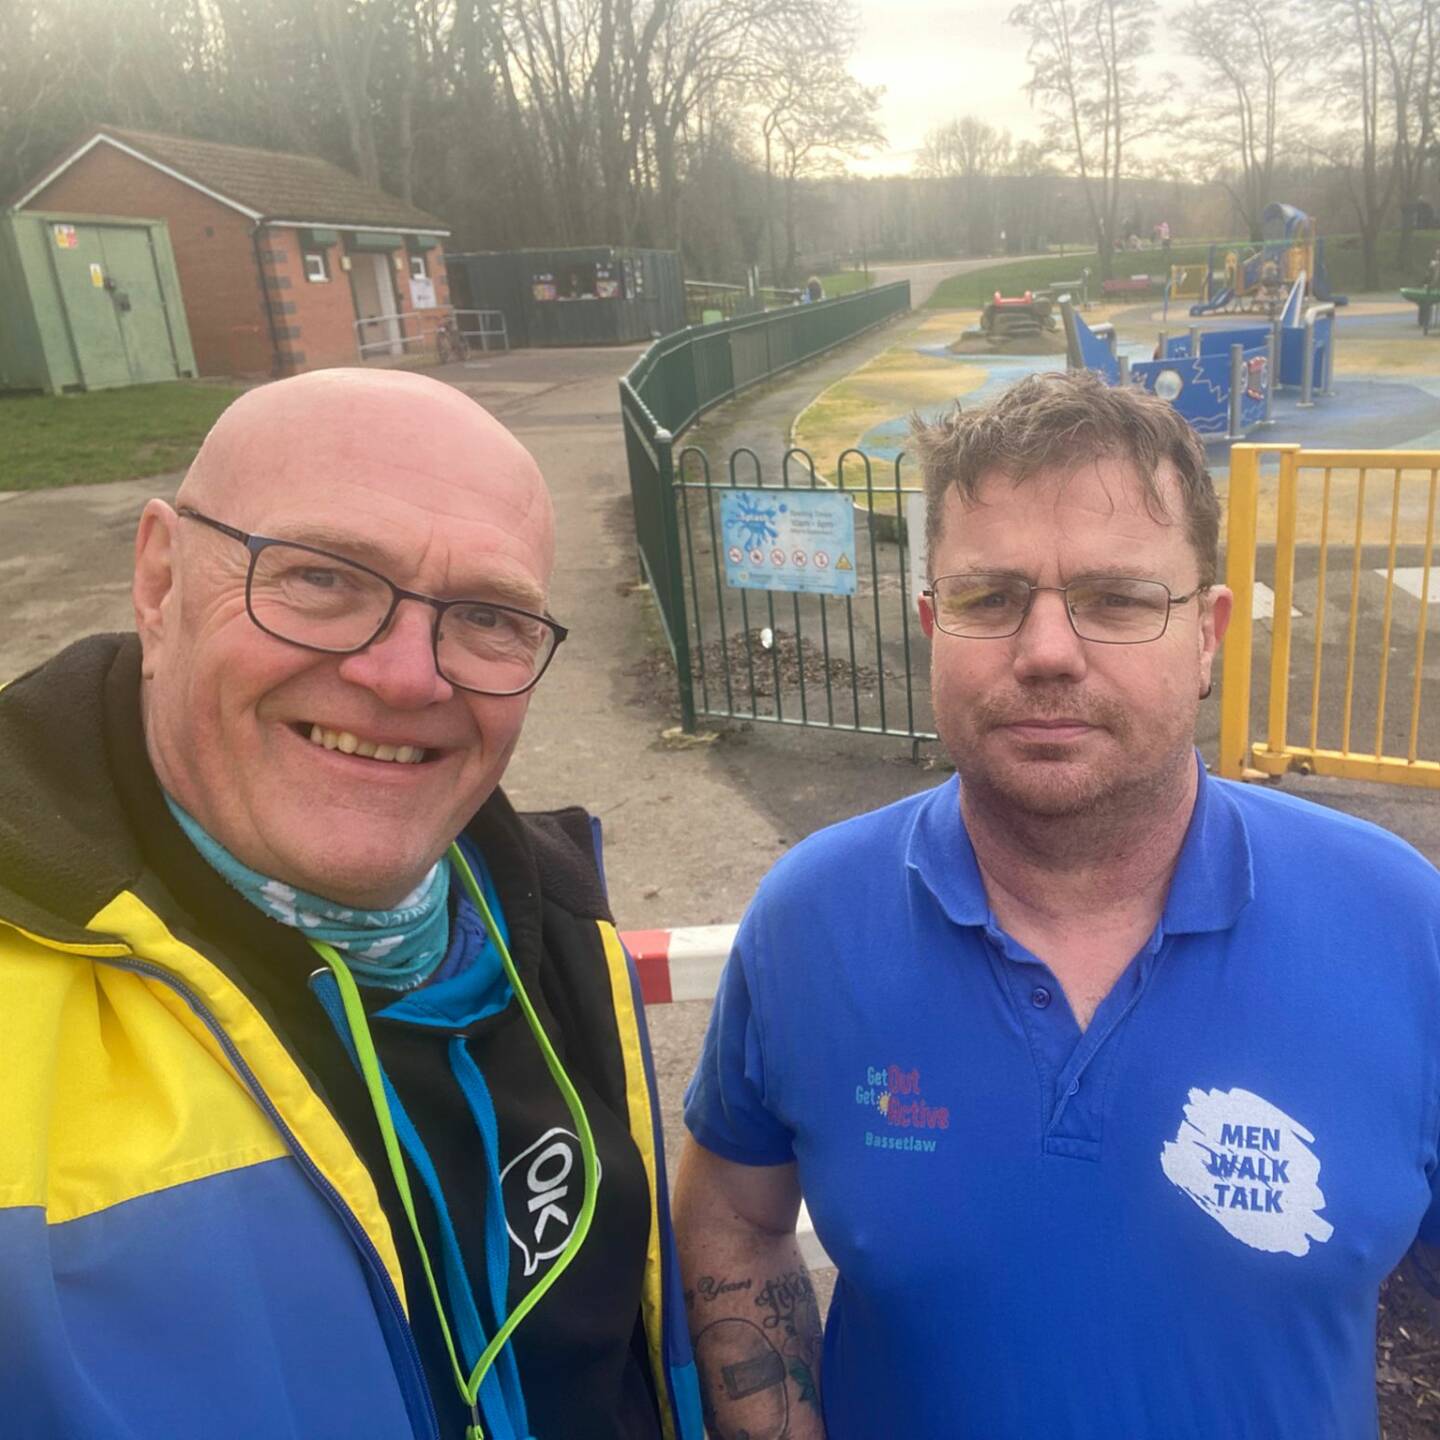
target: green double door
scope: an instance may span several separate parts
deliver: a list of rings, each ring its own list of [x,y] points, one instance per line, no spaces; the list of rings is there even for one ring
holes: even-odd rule
[[[73,228],[74,243],[65,248],[51,244],[51,254],[84,388],[91,389],[173,380],[181,373],[150,234],[146,228],[78,223]]]

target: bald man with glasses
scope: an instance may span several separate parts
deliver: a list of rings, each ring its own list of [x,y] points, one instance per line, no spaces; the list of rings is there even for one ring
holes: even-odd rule
[[[638,993],[605,900],[596,832],[582,811],[518,816],[499,789],[533,694],[568,632],[547,610],[555,541],[551,502],[534,460],[500,424],[457,390],[412,374],[329,370],[250,391],[220,418],[170,505],[150,500],[136,536],[133,634],[86,639],[0,691],[0,1409],[6,1434],[29,1440],[466,1437],[470,1440],[701,1440],[688,1347],[677,1305],[658,1122]]]

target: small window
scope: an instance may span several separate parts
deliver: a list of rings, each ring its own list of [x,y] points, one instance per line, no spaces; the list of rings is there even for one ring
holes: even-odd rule
[[[596,298],[596,266],[592,263],[577,263],[562,267],[559,273],[559,282],[558,295],[560,300],[579,300]]]
[[[428,273],[426,265],[426,260],[424,254],[413,254],[409,256],[410,276],[415,279],[426,279]]]
[[[304,253],[304,270],[307,281],[314,282],[324,282],[330,279],[327,255],[324,251]]]

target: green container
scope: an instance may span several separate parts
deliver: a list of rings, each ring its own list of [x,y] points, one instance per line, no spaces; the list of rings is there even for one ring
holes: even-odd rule
[[[20,211],[0,215],[0,389],[62,391],[100,389],[194,377],[197,372],[167,228],[164,221]]]

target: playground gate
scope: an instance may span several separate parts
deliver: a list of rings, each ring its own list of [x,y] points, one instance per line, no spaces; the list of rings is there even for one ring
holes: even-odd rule
[[[910,283],[900,282],[851,295],[735,320],[687,328],[656,340],[619,384],[620,400],[641,570],[652,589],[677,673],[684,728],[695,728],[695,681],[690,650],[692,623],[687,614],[687,572],[679,516],[685,487],[677,484],[675,441],[707,410],[910,309]]]
[[[699,718],[760,721],[909,738],[914,746],[935,738],[928,682],[928,643],[919,629],[915,597],[922,586],[923,493],[917,477],[906,479],[903,454],[887,464],[852,449],[841,455],[833,482],[820,476],[808,452],[792,448],[769,475],[753,450],[734,451],[720,475],[702,450],[689,446],[678,455],[676,485],[688,618],[685,649],[690,657],[689,708]],[[725,494],[739,490],[772,510],[800,491],[838,491],[852,500],[855,526],[853,554],[834,555],[854,576],[854,594],[846,595],[738,588],[728,583],[725,550],[734,540],[725,534],[722,516]]]
[[[1293,771],[1440,789],[1440,643],[1426,668],[1427,635],[1440,609],[1440,574],[1434,564],[1440,451],[1305,450],[1298,446],[1235,445],[1231,453],[1226,582],[1234,593],[1234,612],[1225,642],[1219,773],[1234,778],[1261,779]],[[1260,601],[1272,609],[1267,694],[1252,699],[1252,676],[1260,675]],[[1262,501],[1267,531],[1273,518],[1273,603],[1258,589]],[[1261,458],[1277,456],[1280,468],[1273,494],[1261,486]],[[1331,576],[1331,550],[1345,553],[1345,574]],[[1251,743],[1252,720],[1264,713],[1264,739]],[[1291,693],[1300,696],[1301,723],[1291,727]]]

